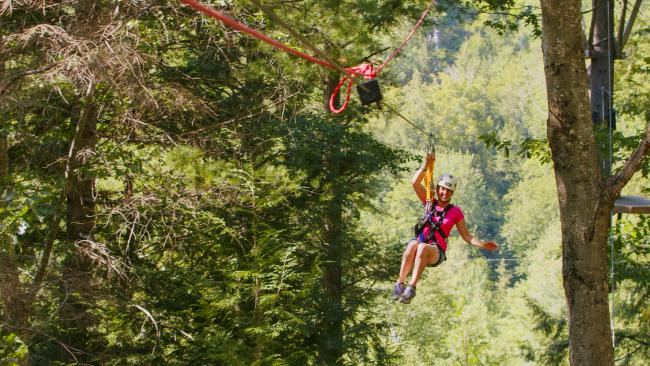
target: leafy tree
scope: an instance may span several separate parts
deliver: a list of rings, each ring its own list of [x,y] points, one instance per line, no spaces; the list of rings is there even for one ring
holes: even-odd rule
[[[507,210],[504,224],[501,229],[509,250],[517,257],[524,257],[529,250],[535,247],[535,243],[545,234],[557,217],[557,198],[549,165],[541,165],[536,161],[529,161],[524,163],[522,176],[517,184],[513,185],[505,197],[509,204]],[[536,199],[530,200],[531,189],[535,191]]]
[[[607,179],[603,178],[597,159],[596,141],[589,112],[586,78],[580,47],[581,42],[580,2],[551,3],[542,1],[542,34],[549,105],[548,134],[553,158],[559,197],[563,237],[563,269],[568,308],[570,352],[572,365],[608,365],[613,363],[613,350],[609,324],[609,311],[607,301],[607,261],[606,248],[609,225],[609,216],[615,199],[632,176],[640,166],[650,149],[650,124],[638,147],[620,172]]]

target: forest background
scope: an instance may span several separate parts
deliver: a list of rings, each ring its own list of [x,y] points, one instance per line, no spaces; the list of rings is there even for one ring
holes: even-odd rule
[[[1,311],[0,364],[205,365],[403,364],[416,365],[485,365],[568,364],[565,303],[561,277],[559,218],[553,173],[545,137],[546,95],[540,42],[533,27],[511,27],[511,16],[481,12],[470,2],[441,2],[408,48],[380,75],[385,101],[420,127],[416,130],[388,111],[360,106],[355,100],[340,117],[323,111],[324,98],[339,76],[271,48],[179,4],[153,1],[2,2],[0,173],[2,181],[0,271]],[[409,182],[429,143],[431,132],[437,153],[436,173],[453,172],[461,181],[453,201],[463,209],[472,233],[503,244],[499,254],[483,253],[464,244],[457,235],[451,238],[447,263],[426,273],[412,305],[392,304],[388,295],[398,270],[401,253],[421,210]],[[423,8],[424,2],[329,2],[275,3],[274,10],[339,61],[350,65],[366,57],[377,63],[402,40]],[[650,220],[645,216],[617,216],[613,236],[616,269],[612,294],[617,363],[636,365],[650,363],[650,308],[647,303]],[[618,111],[615,157],[648,122],[648,7],[645,2],[627,48],[628,57],[617,62],[615,105]],[[299,44],[247,3],[234,1],[212,4],[230,15],[291,45]],[[637,176],[624,193],[648,195],[648,176]],[[494,150],[494,141],[513,141]]]

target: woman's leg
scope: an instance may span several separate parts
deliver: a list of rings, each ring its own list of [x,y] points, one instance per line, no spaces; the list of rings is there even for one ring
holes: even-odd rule
[[[417,283],[420,279],[426,266],[437,262],[439,258],[440,254],[437,247],[434,245],[429,244],[419,243],[416,253],[413,273],[409,285],[415,287]]]
[[[413,267],[419,242],[415,238],[408,243],[406,248],[403,254],[398,283],[404,283],[408,275]]]

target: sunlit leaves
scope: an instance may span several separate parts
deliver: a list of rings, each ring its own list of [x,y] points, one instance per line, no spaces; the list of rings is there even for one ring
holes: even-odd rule
[[[4,334],[0,331],[0,365],[5,366],[19,366],[26,357],[28,353],[28,347],[21,339],[14,334]]]

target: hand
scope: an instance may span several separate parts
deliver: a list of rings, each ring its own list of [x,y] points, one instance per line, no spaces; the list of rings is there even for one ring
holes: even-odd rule
[[[496,242],[490,241],[486,242],[484,242],[483,247],[485,249],[489,251],[498,251],[499,247],[499,246]]]
[[[431,161],[435,161],[435,153],[431,152],[427,153],[425,160],[427,162]]]

